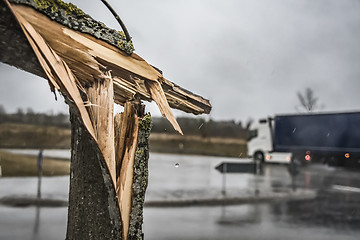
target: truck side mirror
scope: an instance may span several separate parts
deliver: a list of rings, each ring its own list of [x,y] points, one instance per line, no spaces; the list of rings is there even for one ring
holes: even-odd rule
[[[267,123],[267,119],[260,119],[259,122],[260,124],[264,124]]]

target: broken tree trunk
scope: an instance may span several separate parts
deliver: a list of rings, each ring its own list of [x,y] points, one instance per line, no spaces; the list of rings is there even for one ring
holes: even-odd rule
[[[141,239],[142,235],[143,211],[143,207],[148,180],[148,161],[149,153],[148,140],[151,128],[151,119],[150,115],[144,115],[144,107],[138,100],[125,103],[124,112],[115,116],[115,146],[117,166],[117,187],[116,191],[119,199],[119,205],[122,219],[123,229],[123,240],[134,240]]]
[[[149,151],[148,140],[151,128],[151,115],[144,115],[144,106],[136,102],[126,102],[124,113],[116,116],[115,125],[115,142],[117,161],[116,173],[116,186],[103,153],[98,145],[81,122],[77,111],[71,108],[72,138],[72,145],[68,220],[67,239],[109,239],[132,240],[142,239],[143,208],[148,180],[148,165]]]
[[[70,106],[72,137],[70,184],[68,218],[66,240],[91,239],[122,239],[122,229],[120,212],[113,182],[105,160],[99,147],[87,130],[83,124],[77,110]]]
[[[66,4],[59,0],[54,1],[16,0],[0,0],[0,61],[20,68],[48,79],[52,92],[55,88],[63,95],[70,108],[72,132],[71,173],[67,239],[106,239],[137,240],[142,238],[143,207],[148,178],[148,141],[151,125],[150,115],[144,115],[144,108],[140,100],[155,101],[163,115],[168,118],[176,130],[181,131],[170,108],[171,107],[196,114],[209,113],[211,109],[209,101],[182,88],[164,78],[161,73],[136,54],[132,53],[132,43],[122,41],[118,32],[107,28],[70,4]],[[114,102],[125,106],[124,114],[113,119],[113,106]]]

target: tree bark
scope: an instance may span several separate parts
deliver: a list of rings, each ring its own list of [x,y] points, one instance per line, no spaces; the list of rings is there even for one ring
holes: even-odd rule
[[[143,233],[142,229],[143,221],[143,209],[145,198],[145,194],[148,183],[148,170],[149,144],[148,140],[151,128],[151,119],[150,115],[143,115],[143,106],[141,105],[142,110],[133,112],[138,119],[137,140],[126,141],[125,146],[137,141],[132,170],[131,190],[129,192],[131,196],[129,215],[125,216],[128,220],[126,234],[124,236],[124,228],[122,216],[120,212],[119,204],[112,178],[109,171],[101,150],[90,134],[84,126],[79,116],[78,110],[68,102],[70,109],[70,115],[72,135],[71,143],[72,147],[71,154],[70,187],[67,231],[66,240],[91,239],[123,239],[136,240],[143,239]],[[126,123],[120,121],[121,125]]]
[[[71,145],[72,143],[71,158],[70,185],[68,219],[66,240],[97,239],[122,239],[122,229],[120,212],[114,186],[103,156],[97,144],[85,128],[80,119],[76,109],[70,106],[70,115],[72,134]]]
[[[18,23],[8,7],[4,1],[0,0],[0,62],[2,62],[21,69],[39,76],[46,78],[46,76],[33,51],[30,45],[22,31]]]
[[[151,128],[151,119],[150,114],[146,115],[140,120],[139,125],[138,141],[134,164],[134,174],[132,188],[132,208],[130,216],[130,226],[129,230],[128,239],[132,240],[136,240],[143,239],[143,233],[142,229],[143,221],[143,210],[145,199],[145,195],[148,184],[148,177],[149,173],[148,170],[149,148],[149,139]]]
[[[125,104],[123,113],[116,115],[115,120],[115,146],[117,165],[117,195],[120,201],[119,204],[121,212],[123,228],[123,240],[138,240],[143,238],[143,233],[142,229],[143,221],[143,208],[148,180],[149,137],[151,128],[151,119],[150,114],[144,115],[144,106],[138,101],[130,101]]]

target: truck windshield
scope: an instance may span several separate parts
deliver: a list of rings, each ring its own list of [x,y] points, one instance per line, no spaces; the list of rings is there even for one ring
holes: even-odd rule
[[[258,136],[258,130],[256,129],[252,130],[250,130],[248,136],[248,141],[250,141],[254,138]]]

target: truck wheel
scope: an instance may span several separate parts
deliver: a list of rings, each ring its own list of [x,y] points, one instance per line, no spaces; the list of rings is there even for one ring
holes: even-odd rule
[[[291,163],[295,165],[298,169],[301,166],[306,166],[307,164],[308,163],[304,160],[302,160],[302,158],[296,155],[292,156],[292,158]]]
[[[264,154],[261,152],[256,152],[254,155],[254,159],[255,161],[264,162]]]
[[[300,163],[300,162],[295,159],[292,161],[291,161],[290,165],[289,163],[287,167],[290,174],[290,175],[294,177],[299,174],[300,170],[299,171]]]
[[[336,158],[332,156],[333,157],[330,157],[328,161],[328,165],[334,167],[338,166],[339,164]]]
[[[293,155],[292,160],[293,162],[299,166],[301,166],[305,167],[309,165],[310,165],[310,161],[305,160],[304,156],[302,155]]]

